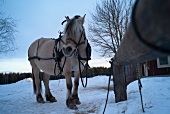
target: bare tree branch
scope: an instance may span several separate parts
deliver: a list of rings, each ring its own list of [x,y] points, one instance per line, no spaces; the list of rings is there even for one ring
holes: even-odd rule
[[[13,18],[9,17],[5,18],[4,19],[3,14],[1,11],[0,16],[0,54],[5,54],[9,52],[14,51],[16,48],[14,43],[15,39],[14,34],[16,31],[16,24]]]
[[[130,17],[132,5],[132,0],[106,0],[99,4],[97,2],[96,6],[95,11],[94,13],[91,13],[92,19],[93,21],[89,24],[88,29],[90,34],[89,37],[92,43],[96,46],[97,46],[97,53],[98,51],[101,56],[109,57],[112,56],[112,58],[114,54],[117,50],[119,46],[124,34],[128,24],[130,20],[129,16]]]

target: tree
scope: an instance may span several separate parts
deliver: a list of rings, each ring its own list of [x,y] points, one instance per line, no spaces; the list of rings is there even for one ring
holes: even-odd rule
[[[1,13],[0,11],[0,54],[5,54],[9,52],[14,51],[16,48],[14,44],[15,39],[14,34],[16,31],[16,24],[13,18],[9,17],[4,18],[3,15],[2,11]]]
[[[132,6],[132,0],[106,0],[101,2],[101,6],[100,4],[96,4],[95,13],[91,14],[93,22],[92,21],[89,25],[89,32],[91,33],[89,37],[92,43],[95,43],[93,44],[99,48],[95,51],[98,51],[101,56],[106,57],[113,57],[116,52],[118,48],[126,30],[129,22],[130,22],[130,17]],[[127,100],[127,96],[126,87],[127,87],[126,82],[126,78],[124,74],[124,66],[119,66],[113,65],[113,67],[114,79],[113,77],[114,84],[115,102],[119,102],[122,101]]]
[[[102,57],[113,57],[114,53],[116,52],[118,48],[129,23],[130,19],[131,10],[132,6],[132,0],[105,0],[100,3],[102,4],[97,3],[96,5],[95,12],[93,13],[91,13],[92,18],[92,22],[89,24],[88,28],[90,33],[89,37],[91,42],[96,46],[99,48],[95,49]]]

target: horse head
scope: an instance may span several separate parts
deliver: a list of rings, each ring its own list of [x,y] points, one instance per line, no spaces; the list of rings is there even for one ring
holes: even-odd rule
[[[78,49],[81,44],[85,43],[85,31],[83,26],[85,17],[85,15],[82,17],[78,15],[74,16],[71,20],[67,15],[66,20],[67,23],[64,30],[64,37],[63,35],[62,39],[64,43],[63,42],[63,47],[62,49],[63,53],[66,57],[70,57],[76,53]]]

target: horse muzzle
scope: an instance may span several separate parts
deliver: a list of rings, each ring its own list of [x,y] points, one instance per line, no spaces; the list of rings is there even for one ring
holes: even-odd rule
[[[70,57],[74,54],[75,50],[74,48],[70,46],[67,46],[62,48],[63,53],[66,57]]]

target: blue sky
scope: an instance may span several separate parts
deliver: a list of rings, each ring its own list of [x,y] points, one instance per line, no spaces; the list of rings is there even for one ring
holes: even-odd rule
[[[85,23],[84,27],[85,26],[87,36],[88,38],[88,22],[89,24],[91,20],[91,17],[90,12],[94,12],[95,6],[96,3],[102,1],[100,0],[48,0],[4,0],[4,3],[1,2],[0,7],[0,11],[2,11],[6,17],[11,17],[15,19],[17,24],[17,33],[15,33],[15,39],[16,37],[15,43],[18,49],[16,51],[6,55],[0,55],[0,72],[30,72],[31,68],[27,59],[27,51],[30,44],[35,40],[41,37],[56,38],[59,36],[58,31],[63,31],[64,26],[60,24],[65,18],[63,17],[67,16],[72,17],[76,15],[81,15],[82,17],[85,13],[86,14]],[[92,59],[90,62],[90,66],[109,66],[108,59],[99,57],[97,53],[93,50],[92,53]],[[93,49],[95,48],[91,43]]]

